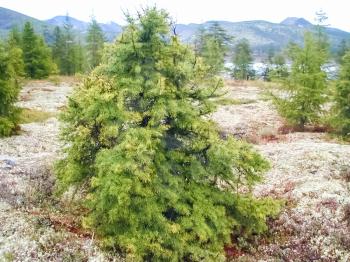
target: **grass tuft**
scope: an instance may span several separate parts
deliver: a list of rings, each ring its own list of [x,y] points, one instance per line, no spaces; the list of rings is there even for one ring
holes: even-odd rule
[[[19,124],[24,124],[36,122],[42,122],[48,119],[48,118],[56,116],[56,113],[51,112],[47,112],[39,110],[25,108],[21,111],[20,120]]]
[[[216,100],[215,100],[218,105],[234,105],[249,104],[254,103],[257,101],[253,99],[237,99],[225,98],[221,98]]]

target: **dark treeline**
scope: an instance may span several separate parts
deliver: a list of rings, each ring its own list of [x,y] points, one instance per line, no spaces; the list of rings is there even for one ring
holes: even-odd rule
[[[20,110],[14,106],[19,93],[21,80],[25,78],[34,79],[42,79],[54,74],[71,75],[89,72],[101,62],[102,55],[102,51],[105,39],[101,29],[94,18],[92,18],[86,39],[80,39],[75,36],[72,27],[67,18],[63,28],[55,27],[53,41],[50,45],[46,43],[43,36],[36,33],[31,23],[27,21],[21,31],[16,27],[12,28],[7,38],[0,41],[0,136],[7,136],[15,133],[18,128]]]
[[[9,41],[18,48],[22,49],[23,61],[25,64],[24,76],[30,78],[44,78],[51,74],[70,75],[89,72],[101,62],[102,56],[102,51],[104,44],[107,40],[100,26],[94,18],[91,19],[87,35],[83,36],[75,31],[67,15],[66,20],[62,27],[56,26],[50,34],[47,30],[41,35],[35,33],[32,25],[28,21],[21,32],[17,27],[12,29],[5,41]],[[211,67],[213,74],[222,73],[227,73],[236,79],[248,80],[250,79],[261,78],[265,80],[271,80],[272,75],[276,74],[284,74],[286,63],[290,61],[286,52],[272,47],[261,50],[257,53],[253,51],[247,39],[236,39],[230,35],[222,28],[218,22],[214,22],[207,28],[201,27],[196,34],[192,44],[197,55],[202,57]],[[335,52],[330,53],[330,60],[339,65],[343,56],[350,47],[350,43],[345,39],[336,47],[332,47]],[[260,60],[265,66],[257,71],[254,70],[254,62]],[[231,63],[234,66],[224,67]]]
[[[305,64],[316,65],[317,77],[323,80],[316,83],[316,78],[308,84],[317,86],[318,91],[322,85],[328,91],[325,68],[332,62],[339,65],[343,64],[343,58],[348,52],[350,45],[346,40],[342,41],[338,47],[336,53],[331,53],[326,33],[323,27],[318,25],[311,32],[306,34],[304,43],[302,47],[292,43],[284,50],[278,51],[272,48],[266,50],[263,62],[264,66],[258,73],[254,69],[254,64],[256,60],[247,39],[236,40],[222,28],[218,22],[214,22],[207,28],[202,27],[198,30],[193,43],[193,48],[197,57],[201,57],[205,64],[209,66],[209,71],[212,76],[216,75],[225,74],[235,79],[241,80],[262,79],[266,81],[283,81],[285,87],[291,86],[293,92],[296,92],[295,84],[291,78],[298,79],[298,67],[308,68]],[[45,42],[44,37],[35,32],[31,23],[27,22],[22,30],[15,27],[11,30],[7,38],[1,43],[3,50],[2,55],[7,62],[12,80],[16,79],[16,83],[22,78],[41,79],[53,74],[58,75],[74,75],[78,73],[87,73],[100,64],[102,60],[104,45],[106,40],[102,30],[96,20],[92,18],[85,38],[75,32],[67,15],[64,25],[60,27],[55,27],[54,31],[50,38],[50,43]],[[293,124],[298,123],[299,126],[304,126],[319,114],[309,112],[308,116],[301,117],[289,110],[287,104],[280,101],[277,105],[283,115],[290,119]],[[322,42],[322,52],[316,50],[315,59],[323,57],[322,61],[311,61],[310,55],[307,61],[302,61],[298,52],[311,52],[310,48]],[[312,91],[317,104],[312,106],[312,112],[320,110],[325,96],[324,92],[319,93]],[[344,69],[339,68],[336,73],[340,78],[344,73]],[[303,94],[299,96],[309,100],[310,94]],[[303,107],[303,114],[308,114],[305,106],[297,105]],[[309,81],[309,77],[306,77],[302,85]],[[298,104],[302,101],[306,102],[302,99],[298,99]],[[230,63],[233,66],[227,67]],[[321,100],[315,97],[322,97]],[[291,105],[293,109],[296,105]],[[6,72],[5,68],[2,73]]]
[[[9,58],[13,63],[18,64],[17,74],[27,78],[37,79],[44,78],[52,74],[71,75],[78,73],[84,73],[90,71],[101,62],[102,51],[105,40],[102,30],[94,18],[92,17],[86,38],[83,39],[73,31],[73,27],[67,16],[66,21],[63,27],[55,27],[53,34],[50,38],[50,43],[45,42],[44,37],[36,33],[31,23],[27,22],[21,31],[16,27],[12,28],[8,36],[4,41],[9,48],[5,49],[9,51]]]
[[[260,72],[255,72],[253,64],[256,59],[251,49],[249,41],[245,39],[238,40],[229,35],[217,22],[213,22],[207,29],[203,27],[198,30],[193,43],[193,48],[197,57],[201,57],[205,64],[209,66],[209,71],[211,75],[225,74],[239,80],[262,79],[266,81],[284,81],[284,87],[292,86],[292,90],[296,93],[296,88],[291,83],[291,78],[298,78],[297,71],[298,67],[305,67],[305,63],[316,64],[319,74],[324,78],[322,84],[311,81],[310,85],[323,86],[328,85],[325,69],[329,63],[333,62],[340,66],[343,62],[343,58],[348,52],[350,45],[346,40],[342,41],[338,47],[336,53],[331,53],[326,33],[323,27],[319,25],[311,33],[307,33],[302,49],[307,51],[317,43],[322,42],[325,55],[321,56],[322,52],[314,55],[318,58],[324,57],[323,62],[307,61],[301,61],[298,57],[298,45],[291,43],[285,50],[279,51],[272,48],[265,51],[264,65]],[[102,59],[104,46],[106,40],[101,28],[94,18],[91,19],[87,34],[84,38],[75,32],[67,15],[64,25],[60,27],[55,27],[49,43],[45,42],[44,37],[35,32],[31,23],[27,22],[22,30],[14,27],[9,34],[1,43],[3,49],[2,54],[8,65],[11,79],[16,79],[17,86],[20,78],[27,78],[38,79],[47,77],[52,74],[59,75],[74,75],[78,73],[87,73],[100,64]],[[315,112],[310,115],[301,117],[305,120],[299,119],[292,111],[288,113],[288,105],[280,102],[277,106],[283,115],[290,119],[293,124],[297,122],[300,127],[314,119]],[[316,98],[317,103],[311,111],[319,110],[322,103]],[[338,69],[334,77],[344,75],[344,69]],[[302,106],[304,114],[308,113],[306,107]],[[310,94],[301,94],[308,99]],[[326,97],[321,91],[320,97]],[[314,92],[313,97],[318,97]],[[5,69],[1,72],[5,75]],[[297,105],[291,105],[292,109]],[[230,63],[233,66],[227,67]]]
[[[279,84],[278,89],[271,92],[272,101],[280,114],[292,128],[301,131],[307,130],[309,128],[317,128],[321,127],[325,130],[335,133],[339,135],[346,140],[350,140],[350,66],[349,62],[350,52],[345,42],[342,43],[342,47],[335,58],[339,63],[339,71],[334,78],[330,79],[327,74],[327,66],[335,56],[331,56],[329,40],[325,32],[324,22],[327,18],[324,13],[317,13],[316,21],[318,21],[315,32],[306,32],[304,36],[304,42],[302,46],[292,43],[291,42],[284,52],[290,64],[288,69],[281,58],[274,62],[277,64],[269,73],[269,79]]]
[[[319,22],[311,32],[305,32],[303,45],[291,43],[283,50],[277,52],[273,49],[267,50],[263,69],[258,76],[253,67],[254,59],[248,40],[244,39],[238,40],[232,39],[219,24],[214,22],[211,27],[206,29],[202,28],[198,31],[195,42],[195,51],[210,67],[212,74],[221,74],[227,72],[235,79],[246,80],[258,78],[279,83],[280,91],[277,95],[276,90],[270,94],[273,101],[278,111],[286,120],[288,124],[299,130],[304,130],[311,127],[320,126],[330,131],[340,134],[348,140],[350,136],[350,69],[349,65],[350,45],[346,40],[342,41],[336,53],[332,53],[330,44],[326,31],[325,21],[328,17],[323,13],[317,13],[315,20]],[[329,66],[336,64],[336,71],[330,75]],[[225,69],[225,62],[232,61],[233,66]],[[325,110],[326,103],[332,104],[331,110]]]
[[[63,28],[57,27],[54,30],[52,49],[52,56],[55,63],[57,64],[60,74],[67,75],[73,75],[76,73],[83,73],[92,69],[98,65],[101,61],[102,55],[102,51],[105,40],[102,30],[94,18],[91,20],[86,39],[80,39],[74,35],[75,34],[67,16],[67,18]]]
[[[287,75],[289,69],[286,64],[290,65],[293,59],[289,56],[289,50],[294,43],[290,43],[285,49],[279,49],[275,47],[268,47],[258,52],[254,52],[247,39],[235,39],[222,28],[218,22],[214,22],[207,28],[201,27],[197,32],[193,43],[196,54],[204,59],[206,63],[210,65],[214,74],[221,74],[225,73],[238,80],[244,80],[261,79],[269,81],[278,77],[283,77]],[[343,57],[350,48],[350,42],[344,39],[338,46],[328,46],[327,52],[328,56],[326,63],[338,66],[340,65]],[[320,25],[316,25],[314,28],[310,29],[316,37],[320,37]],[[323,29],[322,36],[328,44],[327,35]],[[261,68],[254,68],[254,63],[259,62]]]

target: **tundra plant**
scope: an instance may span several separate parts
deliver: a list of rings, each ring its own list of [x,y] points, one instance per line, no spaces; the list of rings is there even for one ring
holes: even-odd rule
[[[66,144],[64,157],[57,165],[57,174],[61,191],[73,185],[83,187],[87,192],[85,201],[88,212],[83,225],[94,230],[105,246],[116,248],[126,254],[127,259],[134,261],[220,260],[224,258],[224,245],[230,243],[232,232],[244,234],[259,233],[266,229],[265,221],[267,216],[277,213],[278,205],[269,199],[258,200],[252,197],[249,190],[262,176],[269,166],[267,162],[247,144],[231,138],[224,140],[219,136],[217,126],[205,117],[215,109],[211,99],[222,85],[222,79],[207,76],[207,68],[194,54],[190,48],[180,43],[177,35],[171,35],[171,24],[167,13],[152,7],[141,12],[137,19],[127,16],[128,25],[116,43],[106,51],[105,62],[87,77],[71,98],[67,110],[62,117],[65,123],[63,137]]]
[[[344,136],[346,138],[350,139],[350,50],[345,55],[342,60],[341,68],[339,78],[336,84],[336,90],[334,98],[334,103],[333,111],[334,113],[333,124],[337,132]]]
[[[328,57],[328,51],[323,41],[322,42],[316,41],[314,36],[311,33],[307,32],[304,37],[304,46],[300,47],[295,44],[291,44],[288,49],[288,54],[292,63],[290,75],[281,79],[282,95],[274,97],[274,101],[280,114],[291,124],[295,125],[302,129],[304,128],[306,124],[314,124],[318,122],[322,112],[322,105],[326,102],[327,77],[326,73],[321,69],[327,61]]]
[[[16,128],[19,120],[19,109],[15,107],[14,103],[16,102],[20,89],[18,79],[15,70],[18,63],[17,56],[16,57],[12,51],[16,50],[11,48],[6,50],[5,45],[0,42],[0,137],[4,136],[8,136],[12,134]]]

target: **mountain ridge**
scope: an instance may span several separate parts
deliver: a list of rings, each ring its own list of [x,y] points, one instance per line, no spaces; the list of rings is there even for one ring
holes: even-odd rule
[[[301,27],[305,27],[305,28],[313,26],[313,24],[306,20],[306,19],[298,17],[287,17],[287,18],[283,20],[280,24],[296,26]]]
[[[288,17],[279,23],[275,23],[263,20],[252,20],[237,22],[233,22],[222,20],[212,20],[202,23],[176,24],[176,31],[182,40],[188,43],[192,42],[197,31],[201,27],[208,28],[212,23],[217,22],[231,35],[237,40],[245,38],[249,41],[253,50],[256,54],[265,53],[267,49],[272,48],[278,50],[282,49],[291,41],[301,44],[303,39],[303,35],[306,30],[313,30],[314,25],[305,19],[296,17]],[[46,20],[40,20],[6,8],[0,7],[0,36],[6,34],[12,26],[16,25],[21,28],[26,21],[31,21],[36,31],[45,35],[46,39],[50,42],[50,34],[55,26],[63,26],[67,19],[72,25],[78,36],[84,41],[89,23],[72,17],[59,15]],[[326,27],[326,33],[328,34],[330,43],[333,48],[337,47],[343,39],[350,40],[350,33],[336,28]],[[108,23],[99,23],[106,36],[107,41],[113,41],[117,35],[122,32],[122,26],[114,22]]]

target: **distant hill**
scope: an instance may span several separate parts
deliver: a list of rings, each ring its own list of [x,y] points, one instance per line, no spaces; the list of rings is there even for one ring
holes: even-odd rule
[[[25,22],[30,21],[33,25],[34,29],[39,33],[45,34],[45,31],[50,30],[49,25],[45,22],[23,14],[12,10],[1,7],[0,8],[0,36],[4,36],[6,34],[10,31],[12,27],[16,26],[20,29],[24,26]]]
[[[280,23],[273,23],[261,20],[237,22],[217,21],[225,30],[237,40],[244,38],[248,39],[256,56],[262,56],[270,47],[278,50],[283,48],[291,41],[301,44],[303,39],[304,32],[308,30],[314,30],[314,26],[308,21],[303,18],[292,17],[288,17]],[[52,38],[52,31],[55,26],[63,26],[67,18],[66,16],[57,16],[45,21],[42,21],[8,9],[0,7],[0,36],[7,34],[11,27],[16,25],[21,28],[26,21],[32,22],[36,31],[40,33],[44,34],[45,38],[50,42]],[[208,28],[215,21],[209,21],[202,24],[177,24],[176,31],[183,41],[190,43],[194,40],[195,35],[200,27]],[[350,33],[334,28],[326,28],[332,48],[335,49],[343,39],[350,40]],[[112,41],[122,31],[122,27],[116,23],[112,22],[108,23],[99,23],[108,41]],[[80,39],[84,40],[86,35],[89,23],[68,16],[68,20],[72,25]]]
[[[99,23],[105,35],[108,40],[109,41],[113,41],[117,35],[119,35],[122,31],[122,26],[114,22],[109,22],[111,23]]]
[[[64,26],[64,24],[68,22],[73,26],[73,30],[77,31],[84,36],[86,35],[88,29],[89,23],[67,16],[57,16],[55,17],[45,21],[48,24],[52,26]],[[122,27],[116,23],[112,22],[104,24],[105,23],[98,23],[105,34],[105,35],[108,41],[112,41],[118,34],[122,32]]]
[[[72,25],[73,29],[83,33],[87,31],[88,25],[88,23],[74,18],[69,16],[56,16],[48,20],[45,20],[46,23],[51,25],[54,26],[62,26],[66,23],[68,22],[69,23]]]
[[[303,36],[306,30],[314,30],[314,25],[302,18],[288,18],[279,23],[273,23],[261,20],[246,21],[240,22],[216,21],[231,35],[237,40],[244,38],[247,38],[256,55],[266,52],[267,49],[272,48],[279,50],[285,47],[291,41],[301,44],[303,41]],[[188,25],[181,24],[177,25],[177,32],[185,42],[189,42],[193,41],[196,31],[198,31],[200,27],[209,28],[214,21],[209,21],[202,24],[186,24]],[[334,28],[327,27],[326,30],[332,47],[336,48],[343,39],[350,40],[350,33]]]
[[[12,27],[16,26],[20,29],[22,29],[26,21],[30,21],[33,25],[36,32],[43,34],[48,42],[52,42],[52,33],[55,26],[63,26],[66,22],[68,17],[68,22],[73,25],[73,29],[82,40],[84,40],[86,35],[89,23],[68,16],[56,16],[50,19],[43,21],[6,8],[0,7],[0,36],[4,37],[11,29]],[[107,40],[111,41],[122,31],[122,27],[116,23],[111,22],[109,23],[99,23],[99,24],[104,32]]]
[[[289,17],[287,18],[280,23],[283,25],[292,26],[296,26],[305,28],[309,28],[313,26],[310,22],[303,18],[291,17]]]

